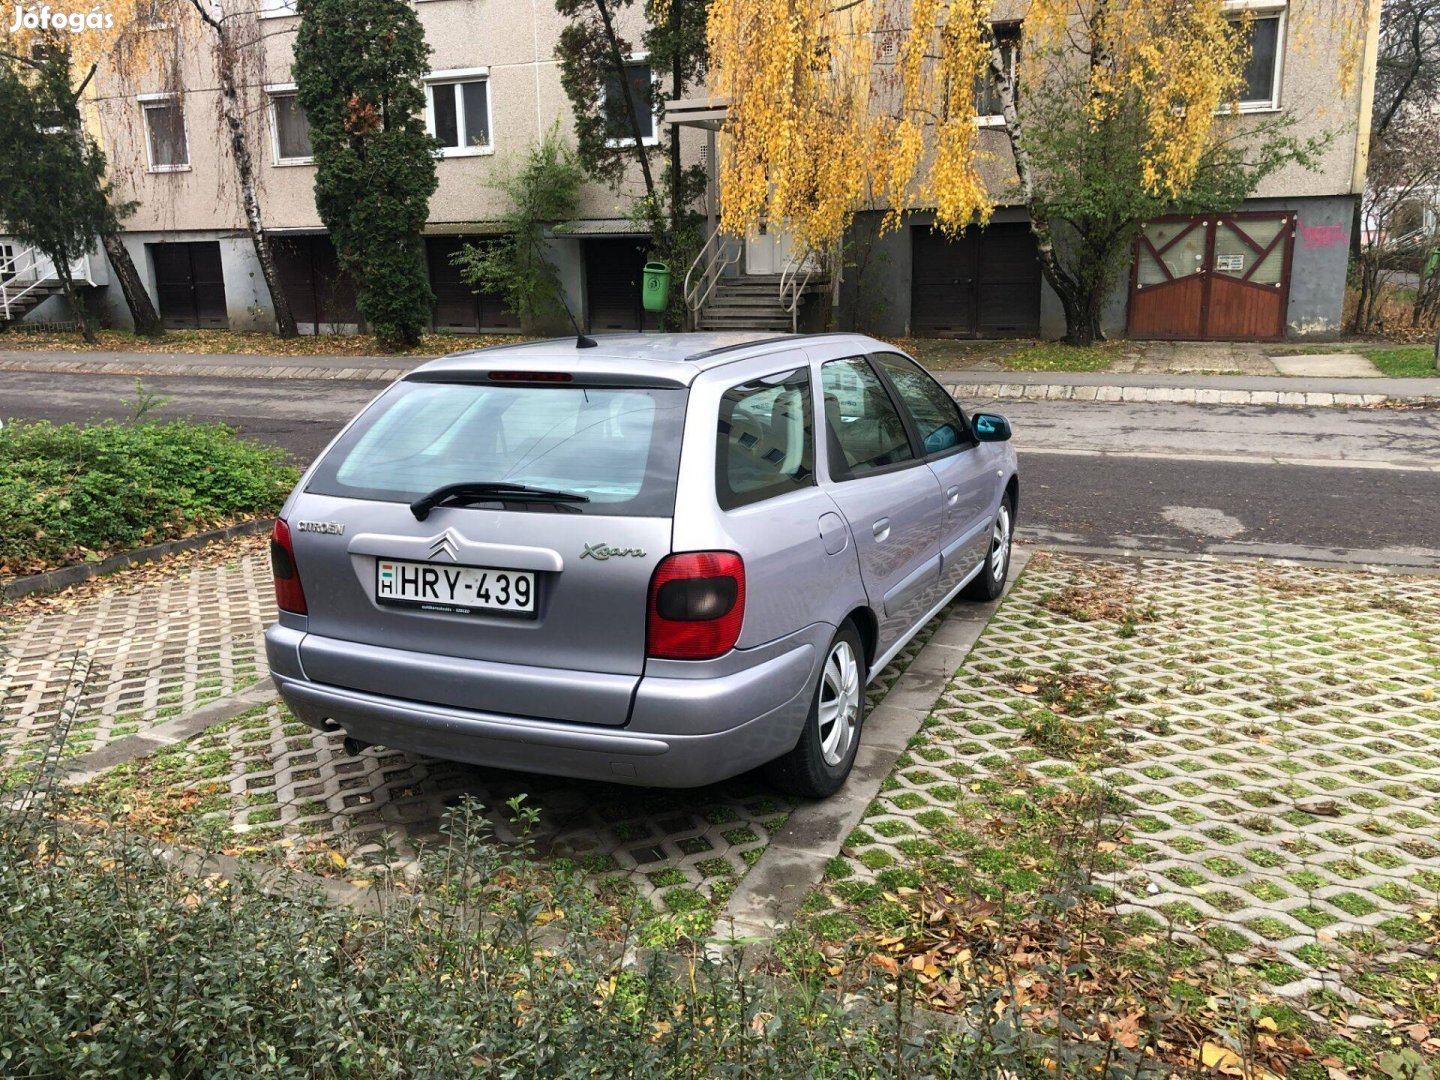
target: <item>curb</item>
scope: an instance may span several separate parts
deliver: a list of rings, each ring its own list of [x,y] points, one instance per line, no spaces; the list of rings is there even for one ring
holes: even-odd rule
[[[1196,405],[1253,405],[1287,407],[1358,407],[1391,404],[1440,405],[1440,396],[1409,397],[1386,394],[1367,394],[1335,392],[1259,390],[1121,385],[1079,385],[1044,383],[951,383],[944,384],[955,399],[1068,401],[1102,403],[1152,403]]]
[[[183,362],[162,365],[119,361],[78,361],[5,359],[0,361],[0,371],[48,373],[125,375],[156,377],[258,378],[390,382],[399,378],[415,367],[429,361],[429,357],[396,358],[396,363],[383,367],[367,364],[357,358],[355,366],[322,366],[278,363],[245,363]]]
[[[37,593],[62,590],[97,576],[102,576],[133,565],[157,561],[170,555],[199,548],[214,542],[260,533],[272,527],[273,518],[265,517],[159,544],[116,554],[98,562],[75,565],[16,579],[0,587],[0,602],[6,602]]]
[[[1015,549],[1005,590],[999,600],[954,608],[889,691],[866,716],[851,778],[840,791],[825,800],[797,806],[739,885],[714,924],[731,928],[725,937],[742,941],[772,939],[778,929],[791,922],[809,892],[822,881],[826,867],[861,820],[897,761],[1027,565],[1032,553]]]

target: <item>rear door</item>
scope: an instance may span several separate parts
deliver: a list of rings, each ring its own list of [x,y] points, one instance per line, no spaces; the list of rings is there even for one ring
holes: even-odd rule
[[[861,355],[825,361],[819,370],[824,409],[828,492],[846,518],[855,540],[866,592],[880,619],[878,654],[883,653],[926,614],[939,600],[941,491],[939,482],[912,441],[895,399],[869,360]]]
[[[301,658],[310,679],[379,693],[523,715],[620,725],[627,718],[631,693],[644,665],[647,591],[652,570],[671,549],[671,518],[686,390],[677,388],[419,382],[407,380],[388,390],[321,460],[288,514],[310,618]],[[419,521],[409,503],[444,484],[477,481],[515,483],[587,496],[584,504],[490,500],[438,505]]]
[[[937,381],[911,359],[897,353],[879,353],[873,358],[902,403],[928,465],[939,483],[941,499],[940,547],[941,561],[940,592],[947,595],[981,562],[989,547],[991,510],[998,502],[1000,477],[982,461],[969,426],[956,402]]]

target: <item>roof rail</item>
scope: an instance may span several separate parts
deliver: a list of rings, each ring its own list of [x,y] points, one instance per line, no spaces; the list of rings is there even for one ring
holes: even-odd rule
[[[847,336],[848,332],[840,331],[810,334],[786,334],[749,340],[744,342],[729,344],[687,355],[685,361],[697,361],[728,352],[775,344],[790,343],[834,336]]]

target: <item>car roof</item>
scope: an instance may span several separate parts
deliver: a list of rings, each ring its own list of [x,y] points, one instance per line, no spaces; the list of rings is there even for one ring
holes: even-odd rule
[[[442,357],[415,368],[410,375],[422,377],[490,370],[503,366],[523,371],[556,370],[592,373],[596,375],[651,375],[669,382],[689,383],[700,371],[817,341],[853,340],[859,349],[869,351],[882,344],[861,334],[777,335],[761,332],[731,331],[684,333],[623,333],[595,335],[595,347],[579,348],[574,336],[467,350]]]

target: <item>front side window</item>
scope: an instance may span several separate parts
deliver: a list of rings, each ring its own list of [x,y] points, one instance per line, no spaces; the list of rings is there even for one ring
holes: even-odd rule
[[[649,143],[655,140],[655,123],[652,69],[648,62],[629,62],[624,65],[623,79],[611,73],[603,86],[602,105],[606,136],[613,141],[633,141],[635,128],[632,128],[630,109],[634,109],[634,117],[642,142]]]
[[[1256,14],[1241,25],[1248,43],[1249,55],[1244,72],[1244,87],[1241,94],[1240,106],[1250,109],[1274,108],[1279,106],[1279,83],[1283,12]]]
[[[189,164],[182,107],[178,99],[171,98],[142,101],[150,168],[152,172],[187,168]]]
[[[914,421],[927,456],[941,455],[968,443],[965,426],[957,404],[935,380],[910,359],[896,354],[879,354],[875,358],[882,367]]]
[[[489,152],[492,148],[488,78],[475,78],[465,80],[431,83],[428,88],[430,99],[430,131],[440,142],[446,156]]]
[[[319,494],[407,503],[441,486],[456,483],[512,483],[584,495],[589,502],[565,504],[572,512],[632,516],[666,516],[672,513],[680,437],[687,394],[683,389],[605,388],[424,382],[407,380],[397,384],[368,409],[321,461],[306,490]],[[553,505],[519,507],[523,509],[555,510]]]
[[[728,510],[814,485],[813,427],[811,417],[809,372],[803,369],[752,381],[731,388],[722,396],[717,425],[716,475],[717,497],[721,508]]]
[[[885,388],[864,357],[855,357],[828,362],[821,369],[831,478],[837,480],[849,479],[915,459],[905,427]]]
[[[272,114],[274,126],[274,149],[276,162],[307,162],[313,159],[308,118],[299,103],[296,92],[279,92],[271,95]]]

